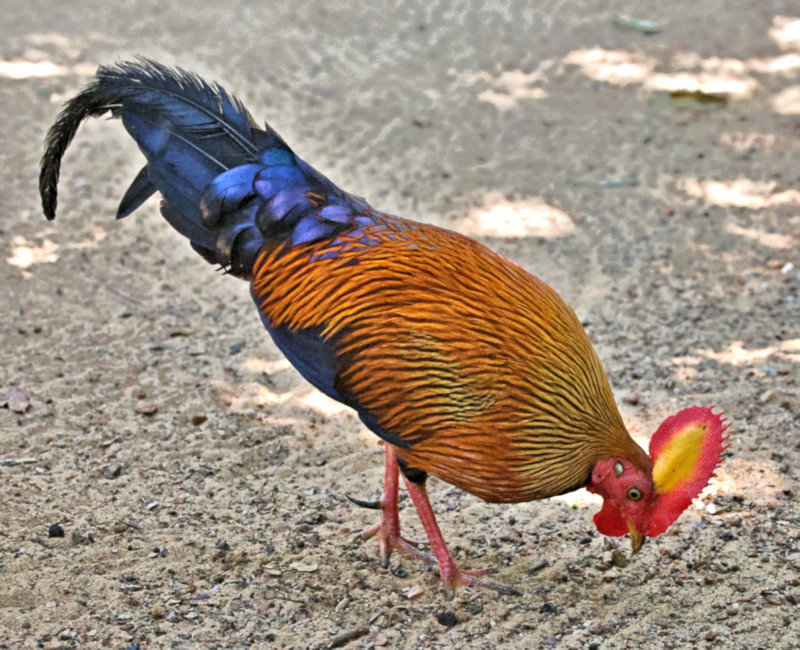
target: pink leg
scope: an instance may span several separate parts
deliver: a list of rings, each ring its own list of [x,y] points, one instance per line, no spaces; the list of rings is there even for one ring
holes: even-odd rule
[[[485,587],[507,595],[522,595],[517,590],[498,583],[485,580],[478,577],[492,572],[492,569],[473,571],[461,571],[455,563],[443,537],[431,506],[424,484],[416,484],[404,477],[405,483],[427,535],[437,560],[444,587],[448,598],[452,598],[457,587],[467,585]]]
[[[377,536],[379,542],[381,563],[384,568],[388,567],[391,553],[394,549],[419,558],[431,563],[435,563],[436,559],[427,553],[419,550],[415,544],[401,537],[398,506],[399,470],[395,450],[386,444],[385,451],[385,474],[383,495],[379,503],[382,514],[381,521],[359,533],[358,537],[364,540]]]

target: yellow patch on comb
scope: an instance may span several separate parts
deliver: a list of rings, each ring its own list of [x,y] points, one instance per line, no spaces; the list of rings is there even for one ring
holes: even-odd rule
[[[699,459],[703,441],[708,429],[706,423],[692,423],[681,430],[675,432],[670,440],[661,450],[654,462],[652,475],[655,489],[661,494],[670,492],[681,483],[692,480],[696,476],[698,459]]]

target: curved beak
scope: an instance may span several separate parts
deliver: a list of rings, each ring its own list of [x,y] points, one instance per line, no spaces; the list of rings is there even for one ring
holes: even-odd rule
[[[627,521],[631,542],[632,550],[632,554],[637,554],[640,550],[645,540],[645,536],[635,528],[635,526],[629,521]]]

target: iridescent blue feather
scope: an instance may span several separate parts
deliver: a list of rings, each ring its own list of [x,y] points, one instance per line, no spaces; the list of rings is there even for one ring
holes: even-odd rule
[[[49,220],[55,217],[60,160],[83,119],[109,112],[122,121],[148,161],[126,192],[118,208],[117,218],[129,216],[157,190],[163,196],[162,215],[176,230],[188,238],[202,257],[242,277],[249,277],[256,258],[266,242],[277,240],[299,245],[334,236],[353,225],[353,219],[369,210],[365,202],[340,190],[323,175],[298,158],[274,130],[267,125],[260,129],[239,100],[195,75],[145,59],[99,67],[95,80],[67,104],[48,134],[40,184],[44,210]]]

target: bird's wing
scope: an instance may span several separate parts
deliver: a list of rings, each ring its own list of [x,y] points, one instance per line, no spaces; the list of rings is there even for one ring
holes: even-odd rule
[[[461,273],[456,264],[442,259],[443,245],[432,238],[458,237],[459,244],[471,241],[451,233],[409,221],[370,213],[346,232],[330,240],[303,247],[282,245],[267,248],[257,263],[252,292],[265,324],[279,347],[306,379],[327,395],[356,409],[364,422],[383,439],[404,449],[426,438],[486,412],[492,406],[491,375],[504,361],[488,356],[489,345],[480,346],[480,331],[486,332],[485,313],[452,279]]]

